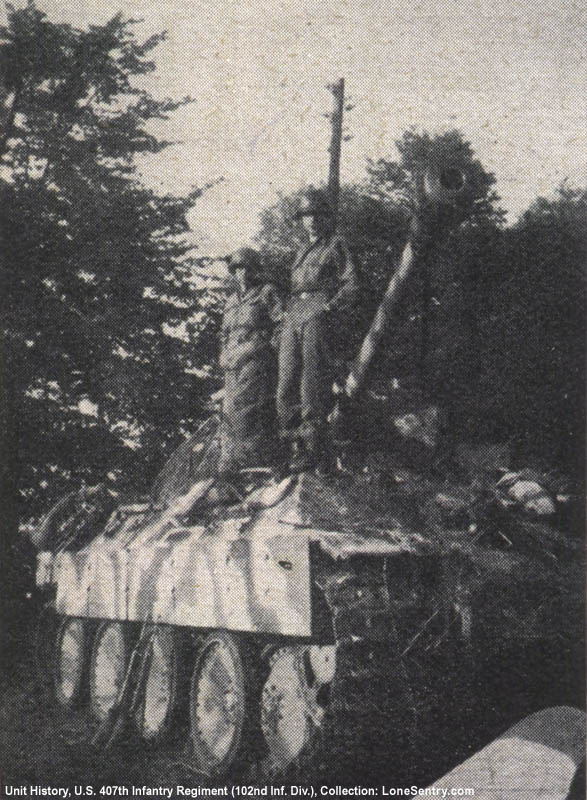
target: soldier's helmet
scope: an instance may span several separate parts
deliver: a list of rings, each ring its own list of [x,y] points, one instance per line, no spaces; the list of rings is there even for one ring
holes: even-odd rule
[[[245,268],[249,274],[258,274],[261,270],[261,261],[258,251],[250,247],[243,247],[238,249],[228,257],[227,262],[228,269],[234,273],[237,268]]]
[[[332,217],[332,208],[327,193],[323,190],[311,187],[301,200],[299,209],[294,213],[294,218],[299,219],[306,216],[325,219]]]

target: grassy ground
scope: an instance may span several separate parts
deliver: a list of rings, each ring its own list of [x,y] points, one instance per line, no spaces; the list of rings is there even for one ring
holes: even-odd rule
[[[19,675],[3,679],[0,688],[0,772],[3,786],[34,784],[46,786],[102,785],[173,786],[179,783],[189,786],[197,785],[201,778],[191,770],[188,763],[183,764],[186,754],[184,745],[153,752],[136,742],[127,741],[108,753],[97,751],[89,744],[96,725],[84,709],[65,712],[55,705],[44,690],[40,689],[32,676],[33,668],[31,660],[24,660]]]
[[[0,773],[3,786],[71,787],[92,785],[97,792],[101,786],[197,786],[206,784],[206,778],[191,767],[186,733],[175,746],[151,751],[135,740],[128,739],[109,753],[96,751],[89,743],[96,726],[85,709],[63,712],[36,682],[32,659],[25,656],[9,677],[4,676],[0,683]],[[464,738],[456,736],[435,736],[431,727],[429,745],[422,754],[420,775],[416,776],[417,785],[424,786],[485,744],[515,721],[538,708],[561,703],[582,704],[582,679],[578,653],[546,652],[539,647],[533,654],[526,653],[527,662],[516,657],[517,667],[500,659],[500,666],[486,665],[478,677],[474,691],[478,699],[476,718]],[[386,772],[392,777],[393,768],[390,764]],[[456,709],[447,709],[452,717]]]

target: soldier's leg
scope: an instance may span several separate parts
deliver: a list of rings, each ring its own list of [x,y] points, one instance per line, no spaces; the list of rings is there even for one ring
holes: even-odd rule
[[[302,337],[301,415],[302,419],[302,431],[310,449],[321,449],[325,429],[332,378],[331,350],[329,337],[330,333],[326,314],[321,312],[310,318],[304,325]]]
[[[296,428],[299,422],[299,384],[301,365],[301,351],[298,330],[294,313],[288,312],[285,319],[281,335],[278,360],[277,411],[280,435],[287,436]]]
[[[236,403],[236,424],[233,429],[238,440],[236,450],[239,463],[243,467],[267,466],[275,460],[277,455],[276,441],[275,398],[275,387],[273,371],[268,359],[262,352],[244,364],[239,373],[240,391]]]
[[[238,382],[236,374],[232,370],[225,373],[225,378],[224,397],[222,407],[222,414],[220,426],[220,455],[218,467],[219,474],[224,474],[232,471],[237,468],[235,450],[235,433],[234,429],[235,409],[235,401],[237,396]]]

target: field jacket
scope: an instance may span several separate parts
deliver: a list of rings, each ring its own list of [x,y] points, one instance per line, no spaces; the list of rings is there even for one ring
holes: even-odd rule
[[[255,358],[263,358],[270,347],[276,347],[276,330],[282,316],[282,303],[273,284],[265,284],[247,289],[242,296],[238,291],[231,294],[226,302],[221,331],[221,343],[220,366],[225,371],[236,370],[249,360]]]
[[[338,233],[328,237],[322,237],[312,244],[299,251],[291,271],[291,289],[293,297],[317,292],[324,295],[326,310],[345,312],[351,308],[356,299],[358,287],[356,267],[344,239]]]

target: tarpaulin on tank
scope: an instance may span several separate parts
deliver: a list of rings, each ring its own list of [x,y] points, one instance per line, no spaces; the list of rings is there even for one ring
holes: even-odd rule
[[[89,487],[85,485],[78,489],[72,491],[59,500],[30,532],[30,541],[37,550],[54,550],[74,542],[83,544],[93,537],[106,522],[115,505],[115,499],[103,484]]]
[[[178,447],[166,463],[154,482],[151,492],[152,498],[159,503],[166,502],[172,498],[185,492],[197,481],[215,475],[219,452],[219,421],[217,417],[213,416],[200,426],[197,432],[191,436]]]

